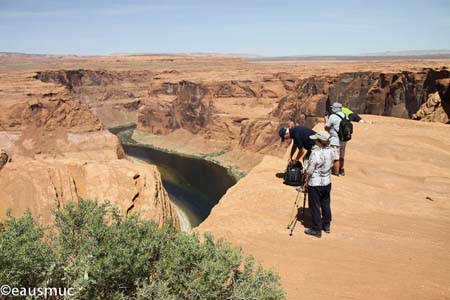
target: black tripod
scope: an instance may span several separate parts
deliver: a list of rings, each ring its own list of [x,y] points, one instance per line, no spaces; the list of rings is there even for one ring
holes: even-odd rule
[[[298,220],[300,219],[300,222],[303,224],[304,221],[305,209],[307,194],[307,193],[303,188],[303,186],[300,186],[296,188],[297,192],[297,194],[290,220],[289,224],[287,225],[287,229],[291,229],[289,235],[292,236],[293,232],[293,231]],[[300,192],[304,193],[303,201],[303,205],[301,208],[299,205],[299,198]]]

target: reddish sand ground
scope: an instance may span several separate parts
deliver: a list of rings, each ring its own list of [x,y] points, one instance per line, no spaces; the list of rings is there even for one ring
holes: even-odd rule
[[[286,160],[268,156],[224,196],[208,218],[198,229],[203,232],[208,231],[243,247],[245,253],[252,254],[266,266],[273,266],[279,273],[290,300],[305,299],[450,299],[450,163],[450,138],[447,125],[417,122],[393,118],[366,116],[370,120],[376,124],[356,124],[354,138],[348,145],[346,170],[348,175],[344,177],[333,177],[332,202],[333,221],[331,234],[326,234],[320,239],[304,235],[302,224],[298,223],[293,236],[289,236],[286,228],[296,196],[295,188],[282,185],[282,180],[274,175],[284,170]]]

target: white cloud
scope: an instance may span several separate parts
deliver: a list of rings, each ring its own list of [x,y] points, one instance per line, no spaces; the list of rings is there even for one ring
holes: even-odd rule
[[[97,9],[93,11],[93,13],[103,15],[109,16],[122,15],[136,14],[144,12],[153,11],[169,10],[173,10],[182,9],[186,7],[185,5],[175,5],[159,4],[161,5],[155,4],[128,4],[126,5],[122,5],[114,7],[103,9]]]
[[[66,15],[70,13],[69,11],[58,10],[55,10],[51,11],[0,11],[0,17],[18,18],[23,17],[30,17],[39,16],[37,17],[44,16],[57,16]]]

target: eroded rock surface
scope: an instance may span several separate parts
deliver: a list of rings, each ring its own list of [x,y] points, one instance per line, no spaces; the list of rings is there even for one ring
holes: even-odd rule
[[[417,68],[413,70],[404,66],[404,71],[394,71],[392,66],[384,71],[372,70],[329,72],[319,71],[302,73],[298,66],[289,72],[276,70],[265,70],[247,78],[233,74],[233,69],[219,71],[223,76],[215,74],[209,77],[206,68],[197,71],[193,62],[189,67],[181,67],[180,71],[159,69],[143,71],[90,70],[84,69],[37,72],[36,78],[46,82],[54,82],[62,85],[90,106],[106,124],[114,124],[120,119],[122,124],[136,122],[138,130],[171,138],[176,131],[186,131],[203,139],[202,143],[215,150],[217,143],[222,149],[228,151],[240,150],[281,155],[284,149],[275,137],[279,128],[291,122],[312,127],[324,117],[327,101],[339,101],[357,113],[399,117],[428,121],[447,123],[450,105],[440,100],[448,93],[446,87],[450,74],[447,68]],[[253,67],[241,63],[249,69]]]
[[[52,222],[51,211],[63,206],[70,201],[77,201],[81,198],[103,201],[108,200],[119,207],[123,214],[138,212],[145,218],[154,220],[162,224],[170,218],[177,220],[176,213],[170,203],[167,193],[162,185],[160,176],[156,167],[124,160],[114,160],[100,161],[88,159],[82,160],[74,158],[59,158],[29,159],[25,157],[16,157],[14,162],[6,165],[0,172],[0,210],[4,213],[7,208],[11,208],[14,215],[21,215],[26,209],[30,209],[34,215],[41,217],[44,223]]]
[[[161,182],[161,178],[156,168],[147,164],[141,164],[123,159],[123,150],[116,136],[103,129],[102,123],[86,106],[64,87],[51,83],[44,83],[22,73],[14,73],[9,78],[0,82],[0,148],[6,150],[15,159],[10,163],[4,164],[9,158],[2,150],[0,156],[0,217],[3,218],[6,209],[11,208],[13,215],[20,215],[29,208],[35,215],[39,215],[44,223],[51,222],[51,211],[71,201],[76,201],[81,198],[103,201],[108,200],[119,207],[124,214],[138,212],[145,218],[152,219],[161,224],[170,219],[178,226],[178,217]],[[75,87],[75,77],[69,80]]]
[[[7,154],[4,150],[0,149],[0,172],[1,170],[4,166],[5,166],[9,159],[8,155]]]
[[[172,90],[177,97],[170,104],[158,103],[153,103],[139,111],[138,122],[139,128],[143,128],[153,133],[159,134],[168,133],[181,128],[185,129],[193,133],[197,133],[202,129],[211,124],[214,111],[214,107],[208,90],[205,86],[191,82],[183,81]]]

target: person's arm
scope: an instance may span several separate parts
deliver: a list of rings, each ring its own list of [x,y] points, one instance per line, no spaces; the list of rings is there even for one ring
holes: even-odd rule
[[[333,123],[333,119],[331,114],[327,121],[325,125],[324,129],[329,132],[331,130]]]
[[[302,147],[298,147],[298,152],[295,160],[298,161],[299,161],[302,156],[303,156],[304,152],[304,148]]]
[[[297,146],[294,141],[293,143],[290,154],[288,161],[289,162],[293,161],[292,160],[292,158],[294,154],[297,149]]]
[[[308,163],[306,166],[304,176],[304,192],[307,193],[308,191],[308,184],[309,180],[313,173],[317,165],[316,153],[317,152],[313,151],[310,156]]]

